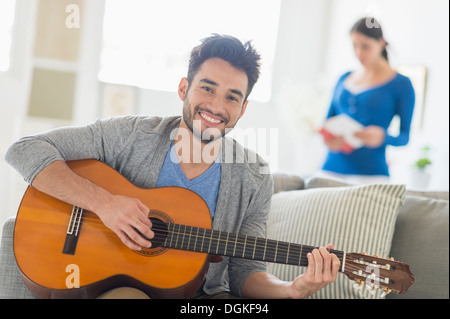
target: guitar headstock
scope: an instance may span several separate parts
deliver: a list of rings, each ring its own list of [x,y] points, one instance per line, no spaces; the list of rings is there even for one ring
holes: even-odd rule
[[[350,279],[356,281],[355,285],[359,287],[365,283],[369,290],[375,291],[377,287],[384,290],[384,295],[393,292],[401,294],[404,294],[413,283],[414,281],[414,277],[409,269],[409,265],[396,261],[393,258],[387,259],[368,255],[365,253],[346,253],[345,262],[343,273]]]

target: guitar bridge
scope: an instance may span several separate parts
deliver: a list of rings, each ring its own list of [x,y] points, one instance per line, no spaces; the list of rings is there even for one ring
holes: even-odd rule
[[[65,241],[63,249],[64,254],[74,255],[76,249],[78,238],[79,232],[81,228],[82,220],[84,209],[73,205],[71,216],[68,227]]]

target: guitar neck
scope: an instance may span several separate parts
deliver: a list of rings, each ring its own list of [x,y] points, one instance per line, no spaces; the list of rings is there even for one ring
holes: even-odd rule
[[[317,247],[310,246],[244,235],[240,235],[226,232],[177,224],[167,223],[167,228],[159,231],[154,229],[156,236],[160,235],[164,235],[165,239],[161,246],[168,248],[199,252],[224,256],[263,261],[268,262],[300,266],[308,266],[307,254]],[[337,256],[341,262],[340,271],[343,272],[345,261],[345,252],[336,250],[328,250]]]

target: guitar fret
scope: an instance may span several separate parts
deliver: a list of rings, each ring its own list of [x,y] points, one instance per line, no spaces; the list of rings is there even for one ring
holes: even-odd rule
[[[219,242],[218,237],[220,232],[213,230],[211,232],[210,238],[210,242],[209,247],[207,252],[210,253],[212,253],[214,250],[214,245],[218,246],[217,245]],[[217,246],[216,249],[217,251]],[[217,239],[216,237],[217,235]]]
[[[193,251],[196,251],[196,249],[198,237],[199,228],[196,227],[197,231],[195,236],[195,240],[194,244]]]
[[[286,256],[286,260],[285,263],[289,263],[288,262],[290,251],[290,243],[288,243],[288,248]]]
[[[279,242],[277,240],[276,245],[274,259],[273,261],[276,262],[276,259],[278,251],[278,246]]]
[[[183,249],[183,246],[186,235],[186,225],[184,225],[184,229],[182,237],[181,247],[179,248]]]
[[[303,245],[301,245],[301,250],[300,251],[298,265],[301,265],[302,254],[303,250]]]
[[[297,263],[296,261],[298,253],[300,253],[300,245],[296,244],[293,244],[289,243],[289,252],[287,255],[286,262],[287,264],[296,265]]]
[[[218,254],[218,250],[220,242],[220,237],[222,232],[220,231],[219,230],[218,237],[216,248],[216,256]]]
[[[218,237],[217,242],[216,255],[220,254],[219,253],[219,247],[222,242],[222,240],[220,238],[222,235],[222,231],[219,231],[219,238]]]
[[[240,256],[241,258],[245,255],[243,255],[245,248],[245,235],[238,235],[238,239],[236,247],[236,252],[235,256]],[[242,253],[241,251],[242,248]]]
[[[266,248],[266,255],[265,259],[266,261],[275,262],[276,250],[273,249],[275,242],[274,240],[266,240],[267,243]]]
[[[211,250],[211,246],[213,234],[213,232],[215,231],[211,230],[211,234],[209,244],[207,253],[208,252],[212,251]]]
[[[261,238],[256,238],[255,243],[255,259],[260,260],[264,260],[265,245],[263,239]],[[258,242],[263,241],[262,243],[258,243]]]
[[[192,236],[192,227],[190,227],[189,240],[188,239],[187,249],[190,249],[190,243]]]
[[[203,251],[206,253],[210,252],[211,250],[211,243],[212,239],[213,231],[212,229],[208,229],[207,234],[208,234],[205,238],[206,243],[205,247]]]
[[[179,247],[179,249],[183,249],[184,240],[185,238],[185,233],[186,227],[187,226],[183,225],[184,227],[184,231],[182,231],[182,227],[180,225],[180,235],[181,243]]]
[[[235,234],[222,231],[177,224],[167,223],[167,234],[163,246],[173,248],[184,250],[208,253],[219,255],[286,264],[302,266],[307,266],[307,261],[306,254],[316,248],[315,247],[274,240],[252,236]],[[341,261],[341,272],[344,252],[337,251],[333,251]]]
[[[247,240],[247,235],[245,235],[244,245],[243,250],[242,257],[246,256],[245,255],[245,252]]]
[[[203,229],[202,243],[200,251],[203,252],[204,241],[206,232],[206,229]]]
[[[256,247],[257,238],[255,236],[255,242],[254,243],[253,250],[252,259],[255,259],[255,255]]]
[[[268,239],[265,239],[264,251],[263,258],[264,262],[266,259],[266,255],[267,243]]]
[[[178,233],[180,243],[179,244],[177,247],[178,249],[182,249],[184,240],[184,236],[182,230],[182,226],[183,226],[185,225],[180,225],[179,228],[178,232],[179,234]]]
[[[224,255],[227,255],[227,251],[229,236],[230,233],[227,232],[227,236],[225,244],[224,253]]]
[[[238,239],[238,235],[236,234],[235,242],[234,243],[233,256],[235,256],[235,253]]]
[[[275,259],[275,262],[283,263],[287,260],[289,247],[289,243],[279,241],[277,244],[277,255]]]
[[[215,237],[214,240],[216,240],[216,244],[215,242],[216,245],[215,252],[214,252],[217,256],[218,252],[218,251],[220,243],[221,239],[220,241],[221,231],[215,231],[215,234],[217,234],[217,240]]]
[[[176,239],[175,246],[173,247],[177,248],[178,246],[179,235],[179,231],[181,226],[179,224],[178,226],[178,230],[176,230],[177,237]]]

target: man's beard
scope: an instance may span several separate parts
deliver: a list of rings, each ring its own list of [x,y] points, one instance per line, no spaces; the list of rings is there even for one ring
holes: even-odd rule
[[[224,128],[222,131],[217,128],[211,127],[205,129],[202,134],[201,127],[201,120],[194,120],[194,115],[204,110],[219,118],[223,120],[225,125],[229,122],[227,119],[220,115],[214,114],[199,106],[195,107],[192,113],[189,112],[190,108],[186,105],[183,109],[183,119],[186,125],[196,138],[204,144],[207,144],[217,140],[225,136],[227,131],[231,130],[231,128]]]

